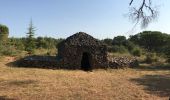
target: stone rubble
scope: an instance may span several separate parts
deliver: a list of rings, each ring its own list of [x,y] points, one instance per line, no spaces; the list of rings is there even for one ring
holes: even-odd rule
[[[133,67],[137,67],[139,64],[137,58],[133,57],[128,57],[124,56],[126,57],[113,57],[109,59],[109,68],[122,68]]]

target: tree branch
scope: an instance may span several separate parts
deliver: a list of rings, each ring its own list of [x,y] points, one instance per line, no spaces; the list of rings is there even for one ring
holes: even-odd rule
[[[130,15],[131,18],[133,22],[139,22],[141,23],[141,27],[143,28],[147,27],[149,23],[150,23],[155,19],[156,19],[158,15],[158,11],[153,7],[152,6],[152,0],[142,0],[141,4],[137,7],[131,7]],[[129,4],[131,6],[133,6],[132,5],[134,1],[135,0],[131,0]]]

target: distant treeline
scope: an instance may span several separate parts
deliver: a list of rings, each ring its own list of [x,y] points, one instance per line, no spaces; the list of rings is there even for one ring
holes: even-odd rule
[[[163,33],[158,31],[146,31],[133,35],[129,36],[129,38],[127,38],[124,36],[117,36],[112,39],[106,38],[108,39],[99,40],[106,44],[108,48],[108,51],[112,53],[118,52],[119,53],[128,53],[135,56],[138,56],[155,53],[158,55],[162,55],[170,60],[170,34]],[[32,52],[36,49],[48,49],[48,50],[52,49],[56,49],[58,44],[65,39],[57,39],[49,37],[39,37],[35,38],[34,35],[34,28],[31,22],[30,25],[28,29],[27,37],[21,38],[17,38],[13,37],[9,38],[8,37],[9,32],[8,27],[4,26],[5,25],[0,25],[0,55],[9,55],[13,53],[15,51],[26,51],[29,53],[34,53]]]
[[[141,56],[143,53],[148,54],[150,55],[147,56],[152,56],[149,54],[157,53],[155,54],[160,55],[162,55],[170,60],[170,34],[163,33],[158,31],[145,31],[134,35],[132,35],[128,38],[127,38],[124,36],[117,36],[112,39],[106,39],[102,40],[104,43],[108,45],[108,48],[109,52],[118,52],[123,53],[127,52],[135,56]]]
[[[123,52],[128,51],[130,52],[134,50],[135,49],[140,48],[145,50],[149,52],[153,52],[162,53],[166,51],[166,50],[170,45],[170,34],[168,34],[156,31],[145,31],[134,35],[132,35],[128,38],[127,38],[124,36],[117,36],[112,39],[106,39],[102,40],[104,43],[108,45],[110,53],[111,52]]]
[[[35,44],[35,48],[33,49],[41,49],[39,48],[49,49],[56,48],[58,44],[59,43],[63,40],[65,39],[59,38],[61,39],[57,39],[49,37],[36,37],[38,38],[33,38],[33,40]],[[11,37],[13,38],[8,38],[8,44],[14,46],[18,49],[21,50],[25,50],[27,47],[27,38],[17,38]]]
[[[4,43],[0,43],[0,55],[16,55],[20,53],[22,51],[27,51],[28,47],[28,39],[26,38],[16,38],[12,37],[7,39],[9,40]],[[57,39],[49,37],[36,37],[38,38],[33,38],[34,44],[34,48],[32,48],[33,50],[40,49],[44,49],[49,50],[58,48],[57,47],[58,43],[59,43],[64,39]],[[28,52],[29,54],[29,51]]]

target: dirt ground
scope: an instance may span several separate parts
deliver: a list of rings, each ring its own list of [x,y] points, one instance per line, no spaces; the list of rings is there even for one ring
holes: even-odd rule
[[[0,59],[0,100],[167,100],[170,96],[170,70],[164,69],[121,69],[99,70],[95,70],[92,72],[86,72],[78,70],[57,70],[47,69],[29,68],[25,68],[11,67],[8,63],[15,61],[15,57],[4,57]]]

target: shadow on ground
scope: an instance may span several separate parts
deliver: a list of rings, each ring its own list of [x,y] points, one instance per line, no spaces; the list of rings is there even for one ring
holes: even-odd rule
[[[18,86],[26,86],[37,83],[37,81],[31,80],[13,80],[9,82],[8,85],[11,86],[13,85]]]
[[[0,96],[0,100],[17,100],[15,99],[9,98],[6,96]]]
[[[29,56],[16,60],[12,62],[7,63],[6,65],[10,67],[19,67],[24,68],[22,67],[27,68],[34,68],[49,69],[60,69],[73,70],[75,69],[63,68],[62,64],[63,66],[63,63],[59,60],[62,60],[58,57],[54,56],[39,56],[35,55],[33,56]],[[170,64],[165,64],[163,65],[159,64],[159,66],[151,65],[149,66],[141,65],[137,67],[134,67],[132,68],[140,71],[150,71],[165,70],[170,70]]]
[[[147,91],[147,93],[155,95],[162,97],[170,97],[170,74],[165,74],[167,75],[146,75],[141,78],[139,78],[131,79],[131,81],[136,83],[138,85],[142,85],[146,88],[143,89]]]
[[[19,59],[16,60],[12,62],[7,63],[6,65],[10,67],[14,67],[23,68],[21,67],[28,68],[35,68],[50,69],[60,69],[60,63],[57,57],[55,56],[39,56],[35,55],[37,56],[33,55],[35,56],[29,56]]]
[[[14,86],[15,88],[17,85],[18,89],[20,87],[26,87],[30,85],[35,85],[39,82],[36,80],[0,80],[0,88],[4,87],[2,88],[4,89],[5,87],[8,91],[9,88]],[[0,98],[0,100],[1,100],[1,99]]]
[[[132,68],[140,71],[156,71],[160,70],[158,71],[165,70],[170,70],[170,64],[161,64],[157,65],[146,65],[148,66],[144,65],[141,65],[137,67]]]

